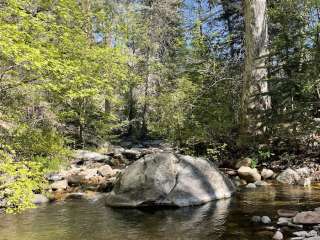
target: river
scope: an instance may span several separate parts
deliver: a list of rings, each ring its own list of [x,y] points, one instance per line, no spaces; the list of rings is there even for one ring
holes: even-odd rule
[[[96,201],[72,200],[45,205],[14,215],[0,215],[0,240],[98,240],[133,239],[137,240],[174,239],[246,240],[268,240],[272,238],[272,233],[250,223],[250,218],[254,215],[266,215],[271,217],[274,223],[276,219],[276,211],[280,208],[303,210],[312,209],[320,206],[320,190],[316,187],[311,188],[276,186],[260,187],[254,190],[244,189],[240,191],[231,199],[217,201],[201,206],[176,209],[163,209],[159,210],[151,209],[146,210],[128,209],[112,209],[104,206],[103,200]]]

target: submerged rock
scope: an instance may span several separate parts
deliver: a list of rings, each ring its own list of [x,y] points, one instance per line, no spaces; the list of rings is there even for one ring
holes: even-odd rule
[[[117,179],[113,190],[106,198],[106,204],[115,207],[134,207],[157,206],[174,206],[179,207],[193,205],[199,205],[214,200],[231,197],[232,193],[234,192],[235,188],[231,180],[221,173],[212,163],[200,158],[196,158],[189,156],[177,155],[170,153],[156,153],[144,157],[135,162],[122,172]]]

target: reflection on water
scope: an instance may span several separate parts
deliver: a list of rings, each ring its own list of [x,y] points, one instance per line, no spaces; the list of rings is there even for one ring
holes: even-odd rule
[[[320,190],[314,189],[309,190],[298,187],[289,187],[271,186],[258,188],[254,190],[244,190],[231,199],[214,202],[198,207],[189,207],[185,208],[151,211],[144,211],[132,209],[113,209],[105,207],[103,202],[71,201],[43,206],[37,209],[30,210],[18,215],[0,215],[0,240],[84,240],[135,239],[143,240],[152,239],[208,239],[215,240],[226,239],[230,240],[234,239],[253,240],[259,235],[259,239],[270,239],[270,233],[253,227],[250,223],[251,215],[264,215],[275,216],[277,208],[304,209],[311,209],[318,206],[317,202],[320,196]]]

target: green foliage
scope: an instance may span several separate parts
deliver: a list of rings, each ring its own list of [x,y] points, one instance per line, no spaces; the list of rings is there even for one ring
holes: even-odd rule
[[[47,128],[43,129],[39,128],[33,128],[25,124],[19,126],[17,130],[13,133],[11,146],[14,148],[17,155],[21,159],[33,162],[41,163],[42,167],[43,167],[48,171],[58,170],[61,165],[66,163],[70,154],[69,150],[65,146],[65,142],[63,138],[55,131],[57,130]]]
[[[217,161],[222,159],[222,155],[223,157],[226,150],[227,144],[224,143],[224,144],[216,146],[213,148],[208,148],[207,150],[207,154],[210,160],[211,158],[213,161]]]
[[[4,150],[3,145],[0,149],[0,190],[2,194],[6,199],[6,211],[9,213],[14,213],[19,212],[27,208],[31,208],[35,207],[32,202],[34,197],[33,192],[41,192],[45,189],[46,185],[46,181],[44,178],[44,168],[42,164],[37,162],[25,161],[15,161],[15,156],[13,151],[7,152],[8,146]]]

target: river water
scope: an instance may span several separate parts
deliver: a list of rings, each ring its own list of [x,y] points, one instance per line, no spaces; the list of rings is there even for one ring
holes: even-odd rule
[[[244,240],[263,240],[272,238],[272,233],[250,223],[250,218],[254,215],[268,215],[276,222],[276,211],[280,208],[303,210],[313,209],[320,206],[320,190],[316,187],[311,188],[274,186],[260,187],[254,190],[241,190],[231,199],[214,202],[198,207],[189,207],[177,209],[155,210],[149,209],[145,211],[134,209],[112,209],[104,206],[103,200],[98,201],[74,200],[46,205],[14,215],[0,215],[0,240],[102,240],[133,239],[137,240],[176,239]]]

